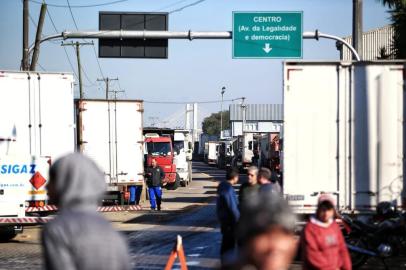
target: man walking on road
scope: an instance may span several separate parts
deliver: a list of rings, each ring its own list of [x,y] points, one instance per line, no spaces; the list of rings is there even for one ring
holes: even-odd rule
[[[244,203],[244,201],[249,199],[250,196],[256,196],[258,192],[259,188],[258,181],[257,182],[258,169],[256,166],[252,166],[248,168],[247,173],[248,177],[248,181],[242,184],[239,191],[239,199],[240,206],[241,208]]]
[[[232,256],[236,246],[236,242],[235,233],[236,225],[239,219],[240,213],[238,207],[237,197],[233,187],[238,181],[239,177],[239,173],[236,169],[232,169],[226,172],[226,180],[220,183],[217,189],[218,198],[217,199],[217,214],[221,225],[222,241],[220,253],[222,262],[224,262],[228,255]]]
[[[152,167],[147,170],[148,180],[147,180],[149,199],[150,199],[151,209],[161,211],[162,191],[161,187],[162,183],[163,178],[164,180],[165,174],[163,170],[160,166],[158,166],[156,159],[152,159],[151,163]]]
[[[68,155],[56,161],[50,169],[50,178],[47,188],[50,199],[58,206],[59,210],[57,217],[45,225],[42,234],[42,242],[45,261],[45,269],[51,270],[56,269],[84,270],[91,269],[109,270],[113,269],[120,270],[126,270],[131,269],[130,260],[127,244],[122,236],[114,230],[110,223],[100,214],[96,212],[97,205],[106,191],[106,186],[103,173],[92,160],[78,153]]]

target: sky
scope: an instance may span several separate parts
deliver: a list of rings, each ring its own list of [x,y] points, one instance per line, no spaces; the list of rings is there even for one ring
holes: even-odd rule
[[[94,46],[81,46],[81,59],[84,72],[85,98],[104,98],[104,83],[96,81],[103,76],[120,79],[111,83],[111,89],[125,91],[125,93],[118,93],[118,97],[124,99],[145,99],[144,125],[155,123],[179,128],[184,125],[184,104],[169,105],[150,103],[146,101],[160,101],[183,102],[221,100],[221,87],[227,88],[223,98],[227,100],[246,96],[246,103],[282,103],[282,59],[232,59],[232,40],[169,40],[168,59],[111,59],[99,58],[101,72],[96,58],[97,48],[97,39]],[[72,14],[75,19],[80,30],[98,30],[98,11],[153,12],[168,12],[186,7],[169,15],[169,31],[232,31],[232,11],[303,11],[303,31],[312,31],[317,29],[321,32],[343,37],[351,35],[352,26],[352,0],[204,0],[130,0],[106,6],[85,8],[73,8],[71,14],[68,8],[47,7],[58,31],[75,30]],[[22,0],[0,0],[0,70],[19,70],[22,51],[22,17],[23,9]],[[61,72],[73,72],[68,60],[72,63],[75,73],[77,65],[75,53],[73,47],[66,47],[68,58],[59,41],[42,43],[39,62],[44,71]],[[333,40],[303,40],[303,60],[339,60],[339,55]],[[367,31],[390,23],[388,11],[377,0],[363,0],[363,30]],[[39,15],[40,5],[31,1],[30,6],[30,44],[34,41],[36,29],[33,22],[37,23]],[[213,112],[220,111],[221,103],[199,105],[199,120]],[[69,0],[71,6],[111,2],[114,0]],[[43,30],[44,35],[54,34],[55,31],[48,15]],[[67,0],[45,0],[49,4],[67,5]],[[227,108],[230,102],[224,102],[223,108]],[[78,96],[78,86],[75,92]]]

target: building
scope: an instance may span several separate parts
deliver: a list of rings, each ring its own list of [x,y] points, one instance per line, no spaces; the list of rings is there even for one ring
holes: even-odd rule
[[[243,106],[240,104],[233,104],[229,106],[230,114],[230,128],[232,136],[237,136],[242,135],[243,131],[243,126],[244,112],[245,110],[245,126],[244,131],[263,133],[272,132],[280,132],[283,120],[283,104],[246,104]]]
[[[394,59],[394,50],[392,44],[393,44],[394,30],[390,24],[386,26],[382,27],[368,31],[363,33],[363,41],[362,60],[369,61],[373,60],[386,59]],[[347,47],[340,44],[338,48],[340,51],[340,59],[346,61],[352,61],[352,53]],[[344,37],[344,40],[351,44],[352,44],[352,36]]]

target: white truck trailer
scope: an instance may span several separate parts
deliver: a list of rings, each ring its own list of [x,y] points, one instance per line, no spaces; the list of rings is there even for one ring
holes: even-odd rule
[[[396,202],[399,207],[404,195],[404,122],[405,62],[390,61],[350,63],[340,62],[284,62],[284,119],[283,192],[297,213],[314,213],[319,193],[335,194],[340,212],[367,213],[375,210],[376,205],[382,201]]]
[[[217,164],[218,154],[218,149],[219,143],[214,141],[209,141],[207,144],[207,163],[210,165],[215,165]]]
[[[243,134],[238,137],[239,152],[240,156],[239,160],[237,162],[237,167],[239,167],[241,171],[245,170],[249,167],[253,165],[257,166],[259,164],[253,164],[253,161],[255,161],[255,153],[259,151],[259,141],[258,136],[260,136],[260,133],[246,132],[244,130]]]
[[[31,212],[47,210],[48,200],[46,186],[48,179],[48,173],[51,162],[66,154],[74,151],[75,147],[74,103],[73,84],[73,74],[59,73],[26,72],[12,71],[0,71],[0,112],[1,116],[0,121],[0,234],[5,231],[3,238],[12,238],[22,225],[36,224],[43,219],[27,216],[26,212]]]
[[[174,135],[173,142],[175,154],[175,160],[176,170],[180,178],[180,182],[182,186],[187,186],[192,180],[192,156],[193,152],[192,137],[189,130],[180,130],[174,129]]]
[[[108,185],[108,194],[104,200],[119,202],[123,201],[122,195],[127,191],[127,187],[133,185],[143,185],[144,181],[143,113],[143,102],[139,100],[107,100],[86,99],[76,101],[76,105],[78,141],[79,151],[93,159],[98,164],[105,174],[105,180]]]

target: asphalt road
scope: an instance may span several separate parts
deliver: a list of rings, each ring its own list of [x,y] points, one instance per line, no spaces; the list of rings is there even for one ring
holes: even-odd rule
[[[146,210],[135,212],[121,212],[104,214],[113,224],[113,226],[124,234],[128,240],[133,263],[133,269],[163,269],[176,240],[177,234],[183,238],[183,244],[189,269],[216,269],[219,265],[219,249],[221,238],[215,211],[216,186],[224,177],[225,172],[198,162],[194,162],[194,180],[191,185],[172,191],[164,190],[163,211],[159,212]],[[40,226],[35,226],[27,229],[14,240],[8,243],[0,243],[0,269],[42,269],[42,262],[40,240]],[[406,269],[406,261],[404,257],[388,260],[389,269]],[[361,269],[385,269],[381,261],[371,260]],[[295,262],[291,269],[301,269],[300,262]],[[149,208],[148,202],[143,202],[144,210]],[[173,269],[180,269],[178,262]]]
[[[164,190],[163,201],[163,212],[149,211],[149,204],[146,200],[143,204],[144,211],[130,212],[104,213],[105,217],[111,221],[115,227],[125,235],[129,243],[131,255],[133,259],[134,269],[163,269],[178,235],[183,236],[184,249],[187,256],[187,261],[190,269],[212,269],[218,267],[218,249],[220,238],[220,234],[217,224],[215,209],[215,203],[217,180],[223,178],[224,173],[201,163],[195,163],[194,170],[194,180],[191,185],[172,191]],[[19,235],[13,240],[7,243],[0,243],[0,269],[43,269],[40,239],[41,226],[25,228],[24,233]],[[214,175],[217,179],[213,179]]]

